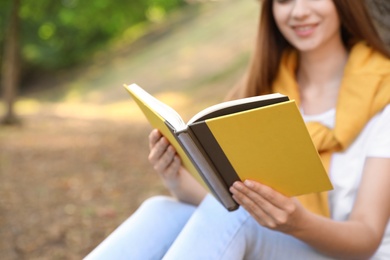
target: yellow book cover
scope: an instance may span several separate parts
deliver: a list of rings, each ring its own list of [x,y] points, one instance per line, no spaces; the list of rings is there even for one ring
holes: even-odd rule
[[[318,154],[314,146],[301,115],[294,101],[288,101],[265,107],[213,119],[206,120],[207,125],[225,154],[238,176],[242,180],[250,179],[255,180],[273,188],[286,195],[293,196],[333,189],[332,186]]]

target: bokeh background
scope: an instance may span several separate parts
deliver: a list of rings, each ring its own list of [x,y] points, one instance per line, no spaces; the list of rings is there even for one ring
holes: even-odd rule
[[[168,193],[147,162],[149,125],[122,86],[135,82],[173,107],[187,120],[201,109],[223,100],[226,93],[242,76],[248,64],[255,37],[259,10],[258,0],[141,0],[121,1],[99,0],[88,1],[74,0],[1,0],[0,5],[0,56],[1,62],[0,145],[0,259],[81,259],[132,213],[149,196]],[[386,0],[369,0],[374,16],[383,18],[376,23],[388,40],[390,2]]]
[[[201,109],[220,101],[241,76],[248,62],[255,35],[259,3],[253,0],[194,1],[166,0],[119,1],[99,0],[90,1],[68,0],[57,1],[45,0],[23,1],[19,2],[19,37],[16,42],[19,46],[18,78],[10,81],[6,68],[2,70],[2,99],[0,115],[4,119],[7,114],[9,101],[4,88],[15,83],[17,90],[13,104],[13,119],[0,126],[0,259],[81,259],[138,207],[143,200],[153,195],[167,193],[148,163],[148,134],[151,128],[124,88],[123,84],[137,83],[176,109],[186,120]],[[5,49],[12,34],[9,30],[13,1],[0,1],[1,24],[1,48]],[[8,59],[11,51],[9,47],[1,56],[3,67],[14,63]]]

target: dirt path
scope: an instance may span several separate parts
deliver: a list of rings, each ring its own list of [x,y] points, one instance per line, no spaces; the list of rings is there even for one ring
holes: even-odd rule
[[[0,129],[0,254],[2,259],[80,259],[130,214],[138,206],[141,201],[153,194],[166,192],[150,168],[145,160],[147,152],[146,136],[148,131],[148,126],[135,126],[125,122],[98,120],[85,120],[65,118],[31,116],[25,119],[23,127]]]

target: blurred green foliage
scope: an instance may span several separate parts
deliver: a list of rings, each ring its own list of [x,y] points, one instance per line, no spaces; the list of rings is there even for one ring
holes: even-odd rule
[[[23,71],[50,71],[68,67],[86,59],[97,50],[103,47],[112,40],[119,37],[129,40],[135,39],[142,34],[146,23],[155,23],[164,20],[167,13],[176,8],[186,4],[184,0],[120,0],[116,1],[108,0],[95,0],[91,1],[73,0],[22,0],[19,14],[21,21],[21,33],[20,40]],[[11,9],[11,0],[1,0],[0,5],[0,47],[3,47],[8,17]]]

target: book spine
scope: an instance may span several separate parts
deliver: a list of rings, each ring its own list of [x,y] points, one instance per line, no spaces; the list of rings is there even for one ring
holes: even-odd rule
[[[238,208],[238,204],[234,201],[227,187],[224,182],[219,176],[216,171],[213,167],[204,156],[195,143],[188,132],[180,132],[177,136],[179,141],[190,158],[194,165],[197,169],[202,178],[213,194],[221,203],[224,207],[230,211],[232,211]]]
[[[226,186],[228,187],[232,186],[235,181],[241,181],[235,170],[226,156],[224,152],[218,143],[210,129],[208,127],[205,121],[201,121],[193,124],[189,126],[189,131],[193,137],[194,140],[196,138],[198,147],[201,147],[212,163],[217,172],[221,177],[224,181]]]

